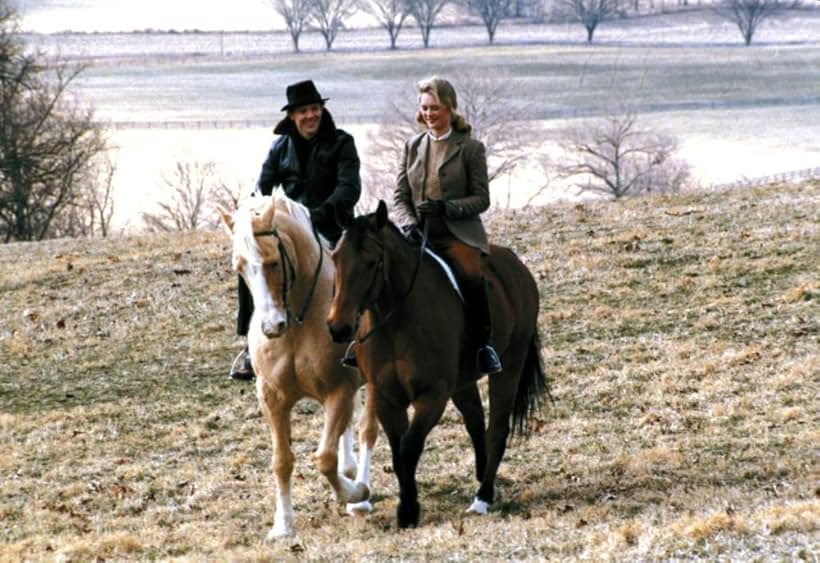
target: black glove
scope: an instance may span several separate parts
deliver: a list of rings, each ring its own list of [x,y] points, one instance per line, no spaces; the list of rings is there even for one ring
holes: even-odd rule
[[[444,217],[446,213],[444,200],[427,200],[418,205],[417,211],[420,216],[425,219]]]
[[[326,223],[328,219],[332,216],[333,210],[332,205],[324,204],[318,207],[310,209],[310,215],[311,223],[315,226],[321,225]]]

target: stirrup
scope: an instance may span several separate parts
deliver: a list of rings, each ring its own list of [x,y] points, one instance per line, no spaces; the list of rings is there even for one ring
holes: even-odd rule
[[[232,380],[245,381],[252,381],[255,377],[248,349],[246,348],[237,355],[233,362],[229,374],[229,378]]]
[[[488,344],[486,344],[478,349],[477,360],[480,373],[492,374],[502,371],[502,367],[500,361],[496,352],[492,346]]]
[[[344,356],[341,361],[341,364],[345,367],[353,368],[358,369],[358,364],[355,352],[353,352],[353,347],[355,343],[355,340],[351,341],[347,348]]]

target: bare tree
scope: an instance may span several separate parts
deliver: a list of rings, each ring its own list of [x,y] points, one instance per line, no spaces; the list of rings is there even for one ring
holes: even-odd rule
[[[283,19],[290,34],[293,44],[294,52],[299,52],[299,43],[300,37],[305,28],[310,17],[310,0],[267,0],[267,2]]]
[[[309,0],[310,13],[312,21],[316,26],[326,42],[326,50],[330,51],[333,43],[338,33],[344,26],[344,21],[350,17],[355,11],[357,0]]]
[[[213,228],[218,223],[214,205],[219,196],[221,181],[216,175],[216,164],[212,161],[204,162],[178,159],[172,172],[163,176],[163,181],[166,186],[173,189],[172,195],[168,201],[158,203],[159,211],[154,213],[142,212],[142,218],[148,230],[154,232],[194,231],[200,229]]]
[[[406,0],[406,7],[409,14],[414,18],[421,32],[424,48],[429,48],[429,43],[430,33],[435,24],[435,21],[440,14],[443,8],[448,4],[450,0]]]
[[[405,0],[363,0],[364,9],[370,14],[375,17],[379,24],[388,32],[390,39],[390,49],[396,49],[396,44],[397,38],[408,15]]]
[[[497,27],[501,20],[505,17],[514,6],[514,0],[468,0],[468,5],[479,14],[484,24],[488,34],[488,40],[489,44],[493,44]]]
[[[594,33],[599,24],[611,18],[617,13],[618,9],[619,0],[561,0],[558,6],[558,11],[575,19],[581,23],[585,28],[587,32],[587,42],[592,43]]]
[[[243,196],[250,193],[246,186],[249,185],[254,185],[252,181],[248,183],[237,179],[232,184],[219,178],[217,178],[214,188],[213,196],[215,204],[226,210],[234,210],[239,207],[239,203]]]
[[[743,37],[746,47],[751,44],[755,33],[759,25],[766,19],[788,10],[795,9],[800,6],[800,0],[720,0],[714,5],[714,10],[719,16],[732,22],[737,26]]]
[[[116,165],[108,151],[92,163],[88,171],[87,180],[83,199],[85,203],[87,211],[86,215],[90,236],[108,237],[114,212],[114,186],[113,182],[116,171]]]
[[[83,178],[80,184],[80,189],[62,214],[56,218],[52,226],[55,236],[66,237],[96,237],[105,238],[110,235],[111,223],[114,212],[114,186],[113,181],[116,170],[116,166],[109,152],[105,151],[89,162],[83,174]]]
[[[472,126],[472,137],[483,142],[487,153],[489,181],[493,181],[513,171],[528,155],[527,147],[535,141],[534,130],[530,127],[532,111],[526,107],[518,107],[510,103],[512,92],[522,86],[505,73],[483,74],[465,71],[454,73],[450,78],[458,94],[458,110]],[[369,138],[367,155],[363,158],[366,192],[362,199],[362,209],[368,209],[379,199],[391,201],[402,148],[406,140],[421,130],[415,120],[418,104],[415,84],[406,84],[402,90],[388,99],[379,127]]]
[[[70,87],[84,67],[70,67],[62,62],[46,63],[39,53],[26,53],[25,46],[17,33],[17,15],[4,1],[0,0],[0,236],[7,242],[13,240],[38,240],[54,236],[55,220],[68,209],[76,198],[86,165],[107,146],[101,127],[95,122],[92,109],[83,107],[70,93]]]
[[[684,185],[689,175],[688,166],[673,157],[678,145],[672,137],[638,127],[636,114],[628,109],[622,113],[613,113],[605,117],[589,120],[567,130],[562,146],[566,153],[566,163],[559,167],[561,175],[579,179],[574,185],[582,192],[589,192],[607,195],[617,199],[622,197],[639,195],[651,192],[661,193],[677,191]]]

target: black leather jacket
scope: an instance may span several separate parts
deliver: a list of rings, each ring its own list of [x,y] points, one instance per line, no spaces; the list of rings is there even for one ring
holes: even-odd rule
[[[300,164],[292,137],[299,134],[293,122],[288,118],[282,119],[273,131],[280,136],[275,139],[261,170],[258,187],[262,194],[269,195],[275,186],[281,185],[287,196],[313,210],[323,208],[322,218],[314,225],[325,238],[334,243],[340,238],[342,229],[340,225],[353,217],[353,209],[360,196],[361,184],[359,171],[360,163],[353,137],[342,129],[337,129],[330,113],[325,108],[320,127],[315,139],[311,141],[305,171]]]

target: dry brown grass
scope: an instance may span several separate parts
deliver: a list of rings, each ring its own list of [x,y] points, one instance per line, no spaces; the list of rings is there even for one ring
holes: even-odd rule
[[[183,559],[253,560],[274,558],[430,559],[654,559],[658,558],[817,559],[818,329],[818,182],[720,193],[702,192],[613,203],[570,204],[494,215],[487,220],[495,239],[515,247],[535,274],[540,284],[543,354],[557,402],[541,415],[532,438],[512,444],[500,472],[500,497],[488,518],[467,518],[463,513],[475,490],[468,439],[452,408],[431,435],[419,469],[422,521],[419,529],[398,531],[394,522],[396,487],[384,438],[379,440],[374,465],[375,512],[362,520],[343,516],[310,460],[321,427],[315,404],[303,404],[295,413],[297,538],[273,546],[262,541],[274,515],[269,437],[250,386],[229,382],[224,373],[237,345],[233,338],[234,277],[228,270],[228,243],[220,232],[103,241],[58,241],[0,246],[0,483],[0,560]]]

